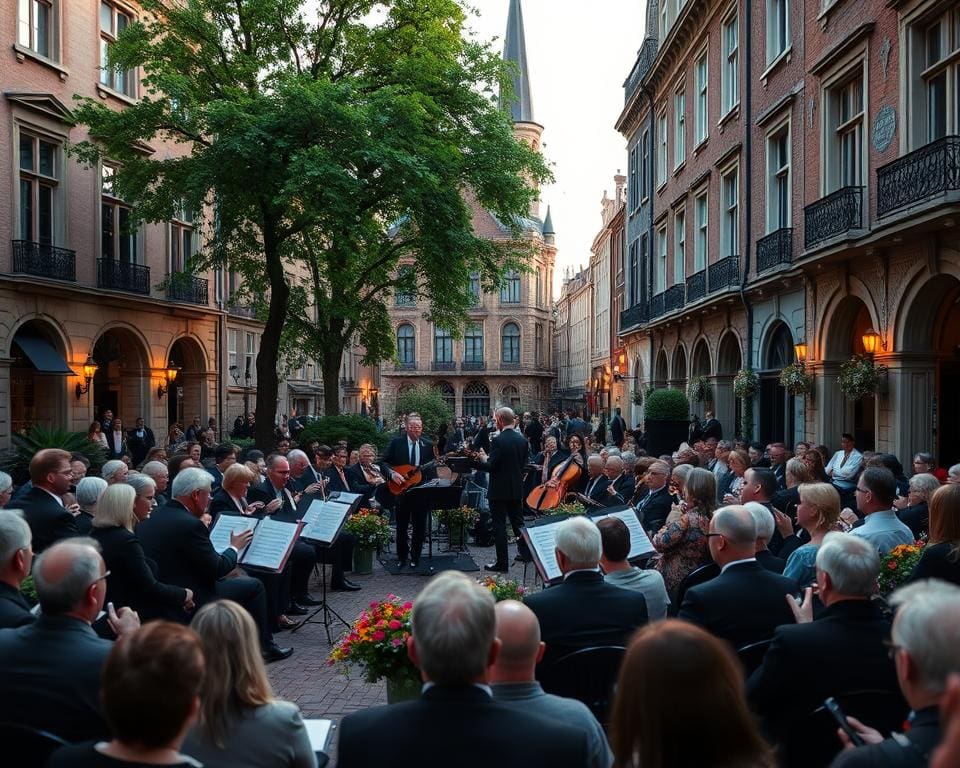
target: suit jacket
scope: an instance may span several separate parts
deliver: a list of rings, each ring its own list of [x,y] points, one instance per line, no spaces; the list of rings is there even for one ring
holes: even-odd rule
[[[153,431],[148,427],[144,427],[143,433],[143,437],[140,437],[136,428],[129,430],[127,434],[127,446],[131,453],[132,465],[137,466],[142,463],[150,449],[156,445],[155,437]]]
[[[35,622],[35,617],[30,612],[30,606],[20,591],[5,583],[0,582],[0,629],[16,628]]]
[[[613,441],[617,446],[622,445],[625,437],[626,424],[622,416],[614,415],[610,423],[610,430]]]
[[[722,503],[724,496],[730,492],[733,482],[736,478],[736,474],[731,470],[727,470],[717,478],[717,492],[718,502]]]
[[[213,479],[212,490],[215,493],[221,488],[223,479],[223,473],[216,464],[209,467],[205,467],[205,470],[210,474]]]
[[[656,532],[660,530],[671,510],[673,499],[670,493],[668,485],[664,485],[661,489],[647,494],[639,503],[638,512],[642,513],[641,522],[644,528],[649,532]]]
[[[922,534],[929,532],[929,513],[927,501],[919,504],[908,507],[898,511],[897,514],[901,521],[908,526],[916,539],[919,539]]]
[[[771,500],[770,505],[783,512],[792,518],[796,518],[796,506],[800,503],[799,494],[799,485],[794,487],[778,491]]]
[[[720,441],[723,437],[722,424],[715,418],[711,418],[702,423],[701,428],[701,437],[705,440],[712,437]]]
[[[620,506],[629,503],[635,490],[635,478],[631,475],[621,474],[611,483],[616,493],[612,496],[608,493],[603,502],[606,506]]]
[[[368,506],[371,499],[375,498],[379,501],[382,493],[390,493],[386,489],[384,484],[373,485],[367,479],[359,462],[346,468],[345,472],[351,491],[362,495],[361,506],[365,507]],[[379,465],[375,464],[373,466],[380,470],[386,480],[389,477]]]
[[[523,477],[529,454],[529,443],[517,429],[505,429],[491,441],[490,454],[485,462],[476,462],[476,466],[489,472],[489,485],[486,498],[491,501],[519,501],[523,495]]]
[[[575,650],[596,645],[625,645],[630,635],[634,630],[648,621],[646,601],[642,593],[609,585],[599,572],[582,571],[572,573],[561,583],[527,597],[525,603],[536,615],[539,621],[542,639],[547,645],[541,665],[546,665]]]
[[[527,768],[581,768],[589,763],[586,733],[562,723],[551,721],[493,700],[486,692],[475,686],[445,686],[435,685],[426,690],[420,699],[395,705],[365,709],[348,715],[340,721],[337,768],[366,768],[382,760],[382,744],[389,744],[390,763],[421,768],[446,768],[454,763],[460,768],[489,768],[493,766],[523,766]]]
[[[524,428],[523,433],[529,441],[530,449],[531,453],[538,453],[541,449],[543,434],[543,426],[538,419],[534,419]]]
[[[32,624],[15,629],[0,631],[0,657],[3,661],[3,673],[0,677],[0,721],[12,722],[53,733],[70,742],[109,738],[109,730],[100,713],[100,675],[102,666],[113,645],[110,641],[99,638],[88,624],[79,619],[54,615],[43,615]]]
[[[107,528],[94,528],[90,535],[101,545],[101,552],[108,570],[106,600],[114,603],[116,607],[128,606],[136,611],[143,622],[156,618],[185,621],[187,617],[182,608],[187,595],[185,588],[163,583],[157,580],[157,564],[145,556],[143,547],[135,534],[122,526]]]
[[[113,432],[112,428],[109,432],[104,429],[103,432],[106,438],[109,456],[111,459],[118,458],[127,452],[128,448],[125,436],[121,432],[121,437],[119,447],[116,443],[114,430]]]
[[[714,579],[686,590],[678,617],[696,623],[716,636],[727,641],[735,648],[770,638],[777,626],[796,622],[784,596],[797,593],[796,581],[767,570],[757,561],[733,564]]]
[[[158,567],[157,578],[164,583],[193,589],[195,602],[198,606],[215,599],[215,583],[235,568],[237,564],[237,551],[228,547],[222,554],[215,551],[210,541],[208,530],[201,520],[195,517],[177,500],[171,500],[167,505],[153,511],[150,517],[138,525],[137,534],[146,556],[155,561]]]
[[[391,468],[410,464],[407,435],[404,433],[399,436],[391,439],[382,457],[382,463]],[[431,441],[421,437],[419,441],[419,467],[434,461],[433,446]],[[435,467],[423,470],[423,481],[435,479],[437,475]]]
[[[62,539],[80,535],[74,516],[48,492],[40,488],[32,487],[17,503],[17,508],[21,509],[32,533],[32,545],[34,552],[38,554],[54,543]]]
[[[596,480],[587,479],[583,493],[592,500],[598,502],[604,506],[609,498],[610,498],[606,491],[610,484],[609,478],[601,474]]]
[[[776,478],[778,486],[778,490],[782,491],[786,489],[785,464],[782,463],[777,465],[771,465],[770,468]]]
[[[787,560],[772,554],[769,549],[765,549],[756,553],[757,562],[766,569],[777,574],[782,574]]]
[[[324,472],[324,476],[329,480],[326,487],[326,493],[337,492],[353,492],[350,484],[350,480],[345,467],[344,472],[344,476],[346,480],[346,485],[341,479],[339,474],[335,468],[331,466]]]
[[[220,489],[215,492],[211,498],[210,505],[208,510],[213,520],[211,529],[221,514],[227,514],[240,515],[241,513],[230,495],[221,487]],[[257,517],[262,517],[262,515],[254,515]]]
[[[299,492],[298,488],[287,485],[282,495],[283,505],[272,516],[274,520],[289,522],[295,521],[297,517],[296,507],[292,498],[295,493]],[[248,493],[248,501],[260,501],[267,504],[277,498],[277,492],[268,478],[260,484],[251,487]]]

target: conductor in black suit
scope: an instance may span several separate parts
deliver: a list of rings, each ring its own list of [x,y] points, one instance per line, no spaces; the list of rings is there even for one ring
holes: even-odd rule
[[[516,415],[510,407],[501,407],[495,411],[495,419],[499,434],[491,440],[491,449],[489,457],[482,449],[474,466],[489,473],[489,488],[487,493],[494,529],[496,561],[485,566],[486,570],[504,572],[509,571],[506,524],[508,517],[518,542],[518,556],[522,559],[529,559],[529,553],[520,535],[523,524],[522,500],[523,492],[523,477],[529,454],[529,442],[515,427]]]
[[[70,466],[71,453],[58,449],[44,449],[36,453],[30,463],[31,489],[17,501],[17,507],[23,511],[24,517],[32,532],[32,544],[34,552],[38,554],[57,541],[80,534],[74,516],[65,508],[61,496],[69,491],[72,480],[72,472]]]
[[[413,635],[407,639],[407,652],[419,669],[425,685],[419,700],[362,710],[346,716],[341,722],[338,751],[338,768],[366,768],[382,758],[383,744],[389,744],[390,764],[423,768],[488,768],[508,766],[531,768],[580,768],[590,764],[586,733],[494,700],[489,689],[487,670],[496,660],[501,646],[496,634],[494,603],[491,594],[460,572],[445,572],[434,577],[417,597],[413,611]]]
[[[407,465],[423,467],[433,461],[433,444],[422,436],[423,426],[421,417],[413,412],[406,417],[404,434],[392,439],[388,445],[382,459],[383,463],[390,469],[392,479],[396,482],[401,482],[405,479],[392,468]],[[425,534],[427,515],[427,509],[416,508],[402,495],[396,499],[396,526],[398,567],[402,568],[408,559],[412,568],[417,566],[422,550]],[[422,470],[422,482],[436,478],[435,469],[431,468]],[[412,521],[412,540],[408,545],[407,530]]]

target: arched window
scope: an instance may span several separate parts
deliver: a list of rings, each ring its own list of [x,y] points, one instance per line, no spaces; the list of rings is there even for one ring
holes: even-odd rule
[[[435,385],[440,392],[442,398],[446,405],[450,407],[451,411],[455,411],[455,394],[454,387],[449,382],[441,381]]]
[[[519,326],[515,323],[511,322],[504,325],[501,333],[502,347],[502,362],[506,364],[514,364],[518,365],[520,362],[520,331]]]
[[[505,277],[501,289],[501,303],[510,304],[519,304],[521,299],[521,291],[520,276],[518,272],[514,271],[510,271]]]
[[[416,366],[415,345],[415,332],[413,326],[409,324],[401,324],[397,330],[397,353],[400,366],[412,368]]]
[[[487,386],[481,382],[471,382],[464,388],[464,413],[468,416],[485,416],[489,415],[490,407],[490,399],[489,390]]]
[[[520,406],[520,399],[519,392],[516,386],[508,385],[502,388],[501,395],[501,402],[505,405],[507,405],[512,408],[515,412],[519,412]]]
[[[435,329],[434,342],[434,361],[439,364],[451,364],[454,362],[453,353],[453,340],[450,332],[439,327]]]

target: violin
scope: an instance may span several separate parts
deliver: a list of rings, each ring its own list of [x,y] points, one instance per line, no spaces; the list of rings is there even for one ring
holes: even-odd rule
[[[569,491],[579,481],[583,468],[575,461],[576,453],[573,453],[553,470],[550,481],[536,486],[527,496],[526,503],[533,511],[546,511],[554,509],[562,503]]]

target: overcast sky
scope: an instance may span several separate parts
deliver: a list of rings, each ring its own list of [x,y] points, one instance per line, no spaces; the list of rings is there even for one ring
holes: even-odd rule
[[[605,188],[612,198],[615,172],[626,169],[625,142],[613,127],[623,105],[622,83],[629,73],[643,38],[646,0],[597,0],[591,4],[575,0],[523,0],[522,4],[535,120],[545,126],[543,138],[547,159],[552,163],[556,183],[543,189],[541,217],[550,203],[557,236],[558,251],[554,290],[557,297],[564,267],[588,264],[591,244],[600,226],[601,199]],[[467,0],[481,15],[469,18],[469,24],[481,39],[498,38],[494,48],[501,50],[510,0]]]

